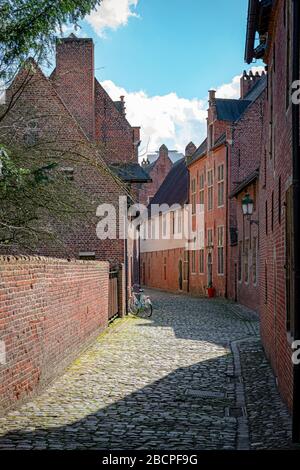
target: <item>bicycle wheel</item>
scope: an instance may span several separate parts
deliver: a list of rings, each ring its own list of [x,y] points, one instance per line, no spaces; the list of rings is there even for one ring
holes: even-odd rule
[[[135,300],[133,299],[131,299],[129,307],[130,314],[131,312],[133,315],[137,315],[139,311],[138,305],[137,304]]]
[[[153,312],[153,308],[152,304],[147,304],[144,309],[144,312],[146,316],[150,318],[152,316]]]

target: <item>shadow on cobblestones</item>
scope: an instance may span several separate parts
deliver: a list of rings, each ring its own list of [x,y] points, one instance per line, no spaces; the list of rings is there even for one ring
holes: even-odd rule
[[[103,449],[107,450],[128,449],[174,449],[179,450],[236,449],[239,437],[238,415],[234,364],[231,343],[245,338],[253,342],[241,350],[241,360],[250,434],[249,448],[283,448],[289,445],[290,421],[285,408],[281,401],[260,344],[255,333],[258,323],[234,314],[230,303],[217,301],[213,302],[157,292],[151,292],[155,308],[153,317],[149,319],[133,319],[122,329],[99,340],[69,368],[64,375],[44,393],[31,402],[24,405],[17,411],[12,411],[0,419],[0,449]]]
[[[49,427],[45,426],[32,432],[17,430],[10,432],[0,440],[0,449],[9,447],[22,449],[31,448],[39,449],[43,448],[60,449],[135,449],[139,448],[150,449],[191,449],[212,449],[235,448],[236,428],[236,418],[225,417],[225,408],[234,404],[233,397],[226,397],[226,380],[223,388],[218,384],[209,384],[209,378],[212,374],[219,375],[224,381],[227,367],[227,354],[217,359],[201,362],[186,368],[180,368],[163,378],[127,396],[123,399],[109,406],[102,408],[80,420],[64,426],[56,427]],[[196,396],[200,390],[205,390],[209,393],[207,397]],[[208,396],[213,389],[219,394],[217,398]],[[206,384],[210,389],[205,389]]]

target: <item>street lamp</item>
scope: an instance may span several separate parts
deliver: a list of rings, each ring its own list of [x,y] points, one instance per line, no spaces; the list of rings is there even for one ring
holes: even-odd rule
[[[242,200],[242,208],[244,216],[252,216],[254,207],[254,202],[253,200],[248,193],[247,193],[243,199]]]
[[[253,215],[254,207],[254,202],[253,200],[248,193],[247,193],[243,199],[242,200],[242,205],[243,215],[247,217],[250,221],[250,225],[253,224],[259,225],[259,222],[255,220],[251,220],[251,216]]]

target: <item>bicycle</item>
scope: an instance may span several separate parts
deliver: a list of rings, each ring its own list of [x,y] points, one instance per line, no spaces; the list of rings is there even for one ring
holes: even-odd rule
[[[131,296],[129,308],[130,312],[135,315],[138,316],[145,314],[145,316],[149,318],[152,316],[153,312],[153,308],[151,300],[149,296],[145,295],[143,290],[139,288],[138,292],[134,292],[134,286],[131,290]]]

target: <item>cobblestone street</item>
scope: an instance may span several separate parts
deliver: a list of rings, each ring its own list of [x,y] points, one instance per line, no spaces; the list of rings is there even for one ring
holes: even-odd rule
[[[219,299],[207,300],[150,291],[154,306],[154,313],[151,319],[131,318],[120,321],[105,333],[53,384],[38,397],[0,419],[0,449],[196,449],[274,449],[291,447],[290,418],[278,394],[272,372],[264,356],[259,338],[259,325],[255,316],[249,311],[232,303]]]

